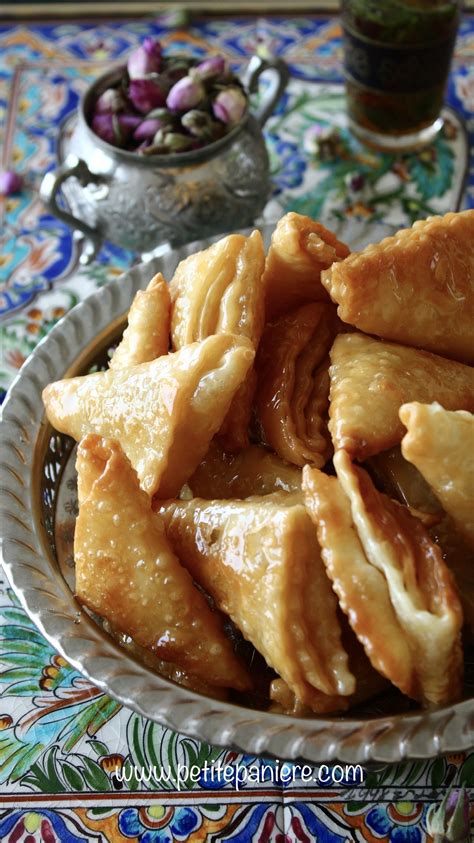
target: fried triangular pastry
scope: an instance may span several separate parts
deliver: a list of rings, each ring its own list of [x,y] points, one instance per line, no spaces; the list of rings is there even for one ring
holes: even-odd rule
[[[383,646],[386,652],[388,641],[393,650],[401,648],[401,637],[390,639],[388,630],[386,642],[381,642],[381,634],[374,622],[375,614],[382,631],[388,615],[387,590],[393,610],[411,656],[412,681],[407,685],[396,682],[393,675],[385,674],[408,694],[423,703],[438,705],[448,703],[459,698],[462,681],[462,654],[460,632],[463,620],[462,611],[452,575],[443,561],[440,549],[430,538],[423,524],[405,508],[376,490],[366,471],[352,464],[347,452],[338,451],[333,458],[339,482],[350,503],[352,522],[368,566],[363,566],[363,557],[357,557],[358,575],[355,581],[346,586],[347,592],[352,587],[352,600],[358,600],[360,623],[367,625],[364,632],[353,627],[365,645],[361,636],[371,630],[372,654],[366,649],[370,659]],[[362,604],[354,591],[366,589],[369,578],[373,592],[369,603]],[[387,588],[377,596],[378,584],[374,575],[374,569],[383,576]],[[390,634],[395,635],[396,628],[390,615]],[[339,576],[347,577],[339,564]],[[400,660],[400,651],[395,655]]]
[[[329,695],[346,695],[353,692],[355,681],[347,666],[347,656],[341,644],[336,600],[322,563],[314,527],[303,505],[297,504],[286,506],[264,497],[245,501],[206,501],[199,499],[162,506],[168,536],[174,549],[195,580],[205,588],[222,611],[226,612],[241,631],[305,705],[317,704],[321,691]]]
[[[301,717],[309,717],[312,713],[323,714],[339,713],[345,711],[349,706],[349,698],[336,695],[332,696],[324,694],[315,690],[312,693],[312,702],[311,707],[301,702],[283,679],[280,678],[272,680],[270,684],[269,694],[270,700],[270,711],[284,714],[288,716]]]
[[[232,234],[222,238],[205,250],[191,255],[179,264],[170,284],[172,307],[171,334],[173,349],[177,350],[185,345],[218,333],[231,333],[248,337],[257,346],[263,329],[264,303],[262,277],[264,262],[263,242],[260,232],[256,230],[248,237],[238,234]]]
[[[316,301],[327,301],[327,295],[321,283],[321,272],[329,267],[336,261],[346,258],[349,253],[348,247],[337,239],[335,235],[319,223],[306,216],[291,212],[281,218],[275,227],[265,265],[264,280],[266,292],[266,320],[272,320],[303,304]]]
[[[152,278],[145,290],[139,290],[134,298],[128,314],[128,325],[124,332],[122,339],[112,356],[110,363],[111,368],[120,369],[143,363],[148,362],[168,353],[170,340],[170,299],[168,285],[160,272]]]
[[[458,530],[472,548],[474,548],[474,417],[471,413],[463,411],[447,411],[439,403],[425,404],[415,402],[401,406],[399,413],[400,419],[408,430],[402,441],[402,455],[419,470],[441,503],[444,509],[452,518]]]
[[[330,441],[327,429],[327,417],[329,384],[328,367],[328,354],[337,331],[339,323],[333,306],[328,302],[317,302],[304,305],[266,326],[257,357],[258,384],[255,402],[258,420],[266,442],[284,459],[299,466],[312,463],[320,467],[326,462],[331,452]]]
[[[137,472],[141,486],[148,494],[160,497],[171,497],[176,495],[204,456],[212,438],[219,428],[235,393],[245,377],[254,357],[254,351],[250,341],[242,337],[221,334],[184,347],[180,351],[128,369],[112,370],[55,382],[42,392],[48,418],[54,427],[78,440],[92,432],[117,440]]]
[[[237,454],[228,454],[214,441],[211,445],[208,452],[188,482],[188,486],[194,496],[209,499],[239,499],[268,494],[279,491],[293,492],[301,489],[301,470],[289,464],[268,449],[257,445],[252,445]]]
[[[338,334],[331,349],[329,427],[335,449],[345,449],[355,458],[361,460],[394,446],[402,440],[405,429],[397,414],[401,405],[412,401],[429,402],[437,400],[447,409],[474,411],[474,368],[423,351],[374,339],[363,334]]]
[[[160,516],[152,512],[150,499],[139,487],[137,477],[130,463],[117,443],[92,434],[83,439],[78,449],[77,464],[80,489],[80,508],[75,530],[74,551],[76,567],[76,594],[81,603],[109,621],[115,629],[130,636],[137,644],[150,650],[159,658],[172,663],[210,683],[243,689],[249,685],[245,669],[236,658],[230,641],[225,635],[222,616],[212,610],[204,597],[172,551]]]
[[[228,235],[205,250],[192,255],[179,264],[170,285],[172,304],[171,343],[174,349],[217,333],[230,333],[247,337],[257,350],[264,323],[264,290],[262,278],[265,258],[262,237],[256,229],[249,237],[238,234]],[[249,371],[247,378],[239,389],[233,401],[220,433],[223,445],[228,450],[238,450],[248,445],[248,429],[255,384],[253,372]]]
[[[338,314],[340,318],[366,332],[404,344],[421,348],[468,363],[474,363],[474,334],[472,328],[472,318],[474,310],[474,209],[416,221],[413,226],[349,256],[322,273],[322,283],[338,306]]]
[[[350,696],[329,696],[321,693],[319,698],[314,698],[312,708],[304,706],[281,678],[276,679],[271,682],[269,695],[271,701],[270,710],[295,716],[309,716],[311,712],[320,713],[330,713],[341,712],[372,699],[389,688],[391,683],[375,670],[367,656],[363,647],[352,630],[345,615],[341,612],[339,616],[342,632],[342,642],[349,658],[349,668],[356,680],[355,692]],[[315,476],[321,473],[314,469]]]
[[[364,647],[373,666],[410,697],[416,694],[416,682],[413,656],[391,602],[388,587],[383,573],[369,563],[353,524],[350,502],[336,477],[329,476],[307,465],[303,471],[303,485],[306,505],[317,528],[319,542],[322,549],[322,557],[342,609],[347,615],[352,628]]]
[[[441,548],[444,560],[454,576],[462,605],[465,622],[474,633],[474,550],[468,546],[450,516],[444,511],[440,501],[415,465],[403,458],[400,445],[369,459],[365,465],[370,467],[370,473],[375,479],[375,485],[391,497],[408,506],[412,512],[416,510],[418,514],[423,513],[423,520],[428,528],[430,534]],[[453,415],[465,415],[464,411],[459,411]],[[466,449],[466,461],[471,458]],[[403,405],[408,407],[417,406],[415,402],[413,405]]]

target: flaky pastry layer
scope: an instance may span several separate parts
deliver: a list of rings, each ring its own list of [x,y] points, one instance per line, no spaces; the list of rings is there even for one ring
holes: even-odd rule
[[[176,350],[188,344],[218,333],[228,333],[247,337],[257,350],[264,324],[264,290],[262,277],[265,258],[262,238],[260,232],[256,230],[248,237],[237,234],[228,235],[207,249],[190,256],[179,264],[170,285],[172,308],[171,331],[172,348]],[[248,445],[248,429],[256,380],[251,369],[234,398],[220,433],[222,443],[227,450],[238,450]]]
[[[402,440],[402,452],[404,457],[416,466],[440,501],[444,509],[452,518],[457,528],[469,544],[474,550],[474,415],[464,411],[447,411],[437,402],[430,404],[413,403],[401,405],[399,416],[407,431]]]
[[[122,339],[112,356],[110,362],[110,368],[121,369],[148,362],[168,353],[170,340],[170,312],[171,304],[167,283],[160,272],[152,278],[145,290],[141,290],[136,293],[128,314],[128,325],[124,332]]]
[[[404,507],[396,503],[376,490],[366,472],[353,464],[345,451],[338,451],[333,459],[339,481],[351,504],[352,519],[365,554],[370,565],[382,573],[387,584],[391,602],[413,657],[416,683],[410,695],[422,702],[435,705],[448,703],[459,698],[462,681],[463,661],[460,634],[463,621],[462,610],[452,575],[443,561],[440,549],[431,539],[423,524]],[[371,603],[371,611],[376,612],[375,604]]]
[[[320,694],[347,695],[353,692],[355,683],[347,665],[347,656],[340,642],[340,630],[336,612],[336,601],[321,560],[315,530],[304,507],[298,503],[286,506],[264,497],[245,501],[207,501],[200,499],[164,505],[161,510],[172,546],[195,580],[211,594],[219,608],[227,614],[305,705],[320,705]]]
[[[264,281],[266,293],[266,319],[272,320],[303,304],[316,301],[327,301],[327,295],[321,283],[321,272],[329,267],[335,262],[347,257],[349,250],[347,246],[338,240],[336,236],[321,224],[306,216],[291,212],[281,218],[275,227],[265,264]]]
[[[256,364],[258,383],[255,402],[258,420],[266,442],[284,459],[299,466],[309,462],[321,467],[327,460],[331,452],[327,426],[328,392],[329,388],[328,365],[328,353],[338,329],[338,320],[332,305],[326,302],[318,302],[303,306],[267,325],[261,342]]]
[[[204,456],[211,440],[223,421],[236,390],[243,381],[253,361],[254,351],[250,341],[242,337],[221,334],[187,346],[178,352],[160,357],[153,361],[125,369],[115,369],[56,382],[45,388],[43,398],[48,418],[54,428],[79,440],[89,432],[116,439],[137,472],[141,486],[148,494],[167,497],[176,495]]]
[[[335,449],[344,449],[357,459],[362,460],[400,443],[405,431],[398,414],[401,405],[410,401],[430,402],[436,400],[448,409],[474,411],[474,369],[460,363],[423,351],[374,339],[363,334],[338,334],[331,349],[329,427]]]
[[[172,551],[160,516],[152,512],[150,499],[139,487],[138,479],[130,463],[116,442],[91,434],[82,440],[78,450],[77,463],[80,491],[80,509],[76,524],[74,546],[76,569],[76,594],[79,600],[100,616],[107,618],[114,628],[127,634],[139,645],[152,651],[155,655],[212,684],[248,689],[250,682],[245,670],[234,654],[230,640],[225,636],[222,616],[212,610]]]
[[[474,334],[472,328],[472,319],[474,311],[474,209],[458,213],[449,213],[442,217],[437,216],[415,222],[413,226],[351,255],[322,273],[322,283],[338,306],[338,315],[344,321],[364,331],[384,338],[424,349],[468,363],[474,363]]]

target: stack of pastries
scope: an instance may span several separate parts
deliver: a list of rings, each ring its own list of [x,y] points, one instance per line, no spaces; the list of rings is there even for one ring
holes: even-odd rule
[[[159,273],[132,301],[126,329],[107,370],[56,382],[46,387],[43,397],[49,422],[59,431],[76,439],[79,510],[75,534],[76,594],[80,602],[138,648],[151,654],[157,669],[174,680],[220,698],[256,700],[274,710],[303,715],[342,712],[392,685],[424,707],[456,702],[463,692],[463,644],[474,632],[474,339],[474,210],[429,218],[355,254],[317,221],[289,212],[276,226],[267,256],[259,233],[230,235],[180,263],[169,285]]]

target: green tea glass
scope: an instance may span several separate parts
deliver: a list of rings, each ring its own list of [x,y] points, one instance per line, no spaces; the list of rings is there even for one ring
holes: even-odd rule
[[[401,152],[420,147],[430,142],[442,127],[441,111],[460,15],[461,2],[457,0],[387,0],[378,3],[370,0],[342,0],[342,19],[344,43],[344,65],[349,123],[354,134],[366,144],[378,149]]]

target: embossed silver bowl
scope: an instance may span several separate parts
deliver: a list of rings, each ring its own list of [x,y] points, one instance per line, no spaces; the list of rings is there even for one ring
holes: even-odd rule
[[[472,747],[474,727],[474,688],[471,663],[463,702],[429,711],[415,710],[395,691],[377,699],[376,703],[343,716],[301,719],[211,699],[182,687],[157,674],[112,639],[78,604],[73,595],[73,570],[63,545],[64,534],[58,527],[73,472],[71,468],[72,441],[54,432],[45,418],[41,398],[42,388],[55,379],[83,373],[105,361],[107,352],[121,334],[125,314],[137,289],[145,287],[153,273],[160,271],[169,278],[180,260],[211,242],[202,240],[130,269],[121,278],[85,299],[60,321],[28,359],[10,390],[3,409],[0,470],[2,542],[2,560],[7,575],[26,612],[56,649],[99,688],[133,710],[164,725],[213,744],[230,745],[252,754],[269,753],[284,759],[304,758],[314,762],[389,763],[408,758],[428,758],[442,753],[464,751]],[[358,248],[389,233],[385,225],[368,229],[338,231],[339,236]],[[263,231],[267,244],[273,227],[266,225]]]
[[[285,89],[289,76],[286,64],[278,57],[266,59],[253,56],[242,79],[248,93],[256,92],[261,73],[267,73],[269,81],[255,113],[248,111],[240,123],[222,138],[197,151],[149,156],[117,148],[99,138],[90,128],[89,119],[93,103],[103,91],[117,84],[123,75],[125,68],[118,68],[97,79],[86,92],[79,106],[76,125],[68,142],[66,157],[55,172],[45,174],[40,190],[41,197],[51,212],[68,224],[85,238],[81,259],[85,263],[92,259],[104,239],[139,253],[150,252],[165,242],[174,246],[252,224],[266,204],[270,192],[269,163],[262,128]],[[59,199],[62,190],[71,211],[65,210]]]

